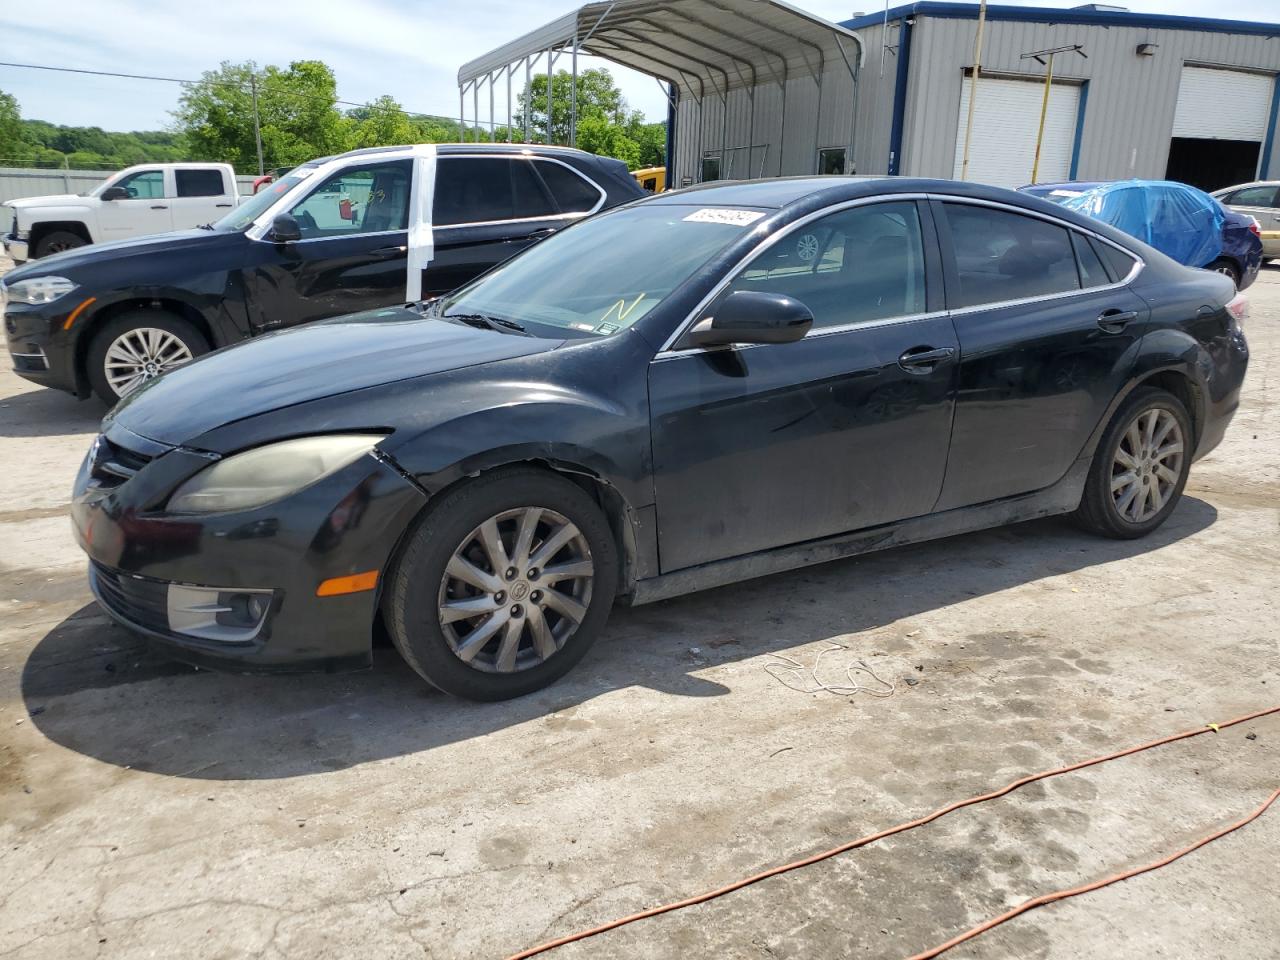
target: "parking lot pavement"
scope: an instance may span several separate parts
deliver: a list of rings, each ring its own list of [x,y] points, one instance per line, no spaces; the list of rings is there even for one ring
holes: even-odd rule
[[[373,670],[353,675],[253,678],[196,671],[157,658],[93,607],[65,514],[70,484],[103,410],[0,373],[0,954],[4,957],[492,957],[668,899],[683,897],[906,819],[1029,773],[1280,703],[1280,395],[1280,269],[1269,268],[1252,290],[1252,361],[1242,408],[1224,445],[1193,470],[1187,496],[1169,523],[1147,541],[1096,540],[1058,521],[1040,521],[795,572],[634,610],[618,609],[606,637],[568,678],[542,693],[497,706],[457,702],[427,690],[388,648],[378,648]],[[697,907],[564,948],[559,957],[896,957],[924,949],[1027,898],[1147,862],[1258,806],[1280,779],[1280,716],[1039,783],[892,839]],[[1280,942],[1280,897],[1275,880],[1280,808],[1255,823],[1158,872],[1030,913],[946,956],[1262,958]],[[767,669],[778,653],[810,664],[832,639],[850,648],[823,659],[825,680],[846,683],[843,664],[860,657],[895,684],[890,698],[790,690]]]

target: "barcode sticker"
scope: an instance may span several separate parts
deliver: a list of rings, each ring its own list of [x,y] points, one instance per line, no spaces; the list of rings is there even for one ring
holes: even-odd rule
[[[704,222],[743,226],[748,225],[763,217],[764,212],[730,208],[703,208],[683,218],[685,221]]]

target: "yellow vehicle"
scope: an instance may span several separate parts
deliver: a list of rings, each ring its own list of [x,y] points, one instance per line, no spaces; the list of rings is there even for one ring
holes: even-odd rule
[[[666,166],[658,166],[635,170],[630,173],[646,191],[653,193],[662,193],[666,186]]]

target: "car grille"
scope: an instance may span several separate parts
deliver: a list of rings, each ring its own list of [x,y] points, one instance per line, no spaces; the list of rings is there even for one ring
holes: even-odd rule
[[[104,487],[116,487],[131,478],[150,462],[153,458],[111,442],[102,434],[95,442],[91,475],[97,486]]]
[[[161,581],[142,579],[115,571],[93,560],[91,564],[91,574],[98,598],[112,612],[129,622],[150,630],[168,633],[168,583]]]

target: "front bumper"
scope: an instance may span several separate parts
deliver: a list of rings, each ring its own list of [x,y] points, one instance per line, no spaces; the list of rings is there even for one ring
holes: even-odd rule
[[[24,238],[19,238],[12,233],[3,237],[3,244],[7,256],[17,264],[26,262],[29,258],[29,248],[28,241]]]
[[[324,580],[374,570],[384,572],[403,533],[426,501],[425,495],[382,458],[367,456],[283,501],[242,513],[202,516],[173,516],[163,512],[163,501],[179,483],[210,464],[210,456],[179,448],[167,449],[114,426],[95,445],[77,477],[71,512],[74,534],[90,559],[90,584],[101,606],[118,622],[153,639],[177,660],[247,672],[356,668],[369,665],[378,590],[318,598],[315,590]],[[182,631],[186,621],[175,623],[174,594],[191,594],[191,587],[256,593],[269,599],[268,609],[259,626],[238,637],[215,639]]]
[[[85,391],[75,372],[75,344],[77,331],[64,329],[69,314],[84,298],[70,295],[48,304],[33,305],[6,300],[1,307],[7,346],[15,374],[41,385],[83,395]],[[85,322],[81,317],[75,327]]]

